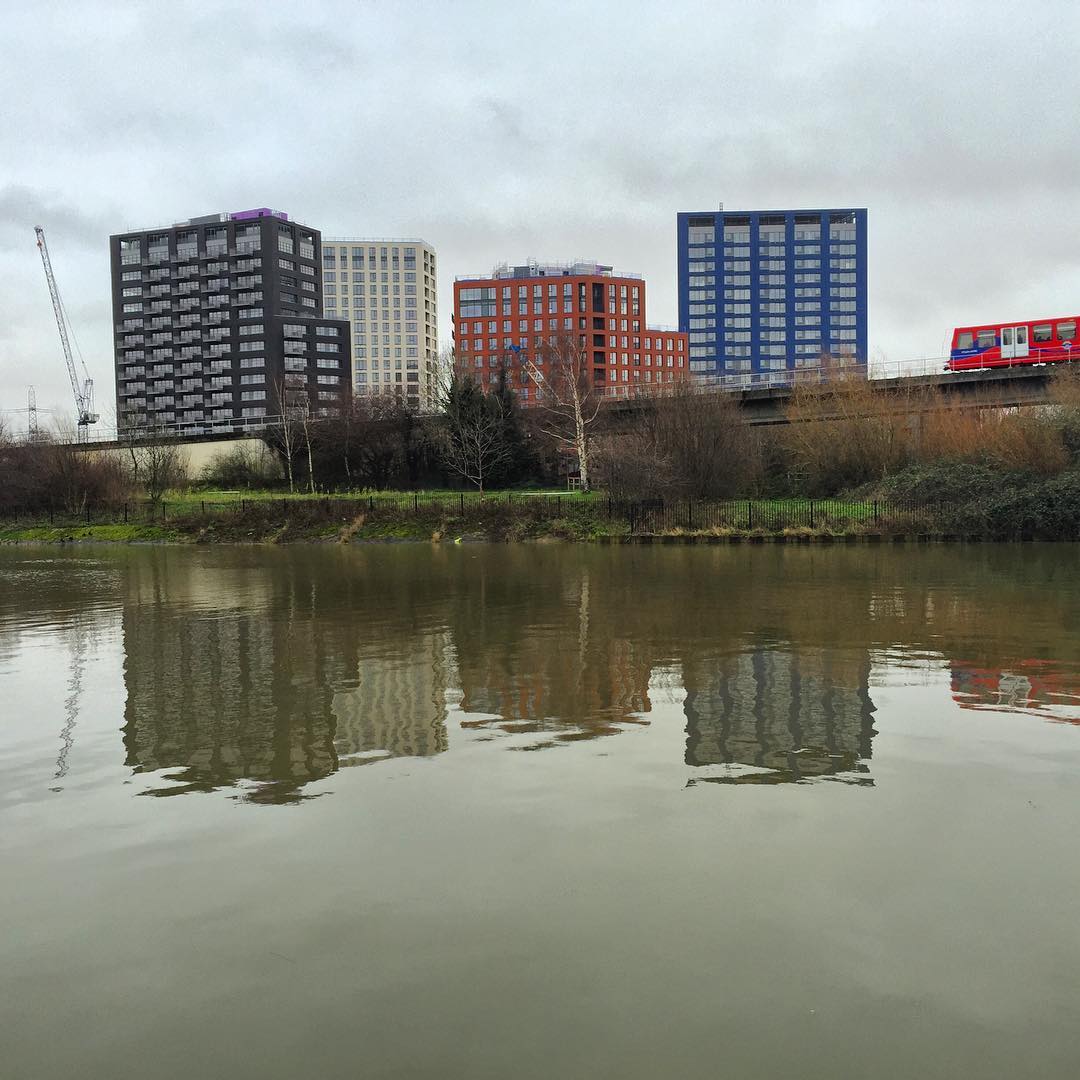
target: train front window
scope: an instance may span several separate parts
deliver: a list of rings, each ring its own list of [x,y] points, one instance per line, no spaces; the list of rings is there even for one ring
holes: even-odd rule
[[[1042,343],[1049,342],[1052,338],[1052,324],[1037,324],[1032,326],[1032,339],[1033,343]]]
[[[1075,337],[1076,327],[1076,320],[1071,320],[1057,323],[1058,336],[1061,341],[1073,341]]]
[[[974,336],[972,332],[966,331],[958,335],[956,349],[964,350],[972,348],[974,341]]]
[[[979,348],[990,348],[994,346],[996,342],[996,335],[993,329],[978,331],[977,342]]]

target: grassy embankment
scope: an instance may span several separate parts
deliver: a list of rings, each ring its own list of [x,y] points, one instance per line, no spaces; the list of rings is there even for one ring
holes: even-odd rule
[[[485,494],[450,492],[392,492],[316,497],[265,492],[183,492],[156,504],[141,503],[99,510],[93,507],[67,522],[29,518],[0,525],[0,542],[86,540],[145,542],[251,543],[392,541],[523,540],[614,540],[648,538],[824,540],[865,536],[941,536],[1004,539],[1080,540],[1080,468],[1045,477],[983,464],[956,463],[946,466],[916,466],[841,498],[766,498],[722,500],[639,500],[619,503],[600,493],[493,492]]]
[[[557,511],[547,500],[531,502],[516,493],[512,504],[495,494],[480,498],[452,493],[391,493],[345,498],[282,497],[279,493],[245,493],[242,503],[227,492],[170,495],[162,507],[129,507],[127,522],[114,520],[122,511],[95,511],[96,521],[74,520],[67,524],[29,519],[0,523],[0,543],[33,542],[84,542],[283,543],[289,542],[430,541],[470,539],[513,540],[548,538],[583,540],[627,532],[626,522],[604,520],[600,500],[562,494]]]
[[[928,528],[911,518],[886,517],[872,500],[765,499],[620,505],[601,494],[488,493],[484,498],[452,492],[383,493],[360,496],[316,498],[265,493],[196,492],[171,495],[162,506],[141,505],[90,515],[96,522],[46,523],[29,520],[0,525],[0,542],[48,542],[75,541],[234,543],[446,541],[475,540],[514,541],[540,540],[607,541],[652,537],[714,540],[777,537],[797,540],[877,533],[922,533]]]
[[[66,525],[28,524],[15,522],[0,525],[0,543],[108,542],[113,543],[184,542],[190,539],[189,534],[176,527],[141,524],[116,524]]]

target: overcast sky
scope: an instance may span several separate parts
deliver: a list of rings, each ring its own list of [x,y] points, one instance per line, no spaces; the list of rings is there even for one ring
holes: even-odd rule
[[[868,206],[871,354],[892,359],[942,354],[950,327],[987,319],[1076,313],[1080,305],[1080,62],[1080,9],[1075,3],[881,3],[501,2],[201,3],[4,2],[0,58],[0,295],[0,409],[22,408],[28,382],[36,385],[39,405],[71,413],[72,403],[32,228],[45,226],[58,279],[105,415],[114,395],[107,236],[208,213],[270,205],[330,235],[424,237],[439,252],[441,343],[449,345],[451,281],[503,261],[591,258],[646,275],[649,322],[676,324],[675,222],[678,210]]]

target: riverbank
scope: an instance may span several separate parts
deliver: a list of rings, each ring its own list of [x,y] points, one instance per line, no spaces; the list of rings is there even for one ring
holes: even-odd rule
[[[741,543],[808,543],[1050,539],[1073,539],[1030,528],[995,529],[990,519],[973,528],[970,521],[956,522],[949,506],[926,504],[897,504],[871,500],[732,500],[722,503],[667,502],[620,502],[604,499],[503,498],[465,500],[375,499],[247,500],[233,504],[208,503],[153,510],[140,521],[17,521],[0,525],[0,543],[139,543],[236,544],[446,542]]]

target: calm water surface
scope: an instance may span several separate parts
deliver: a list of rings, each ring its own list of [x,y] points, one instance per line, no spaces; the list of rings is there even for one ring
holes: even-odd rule
[[[1077,1077],[1080,1068],[1080,548],[1037,545],[909,548],[461,546],[426,547],[0,549],[0,1073],[10,1078],[275,1077],[649,1078],[658,1077]]]

